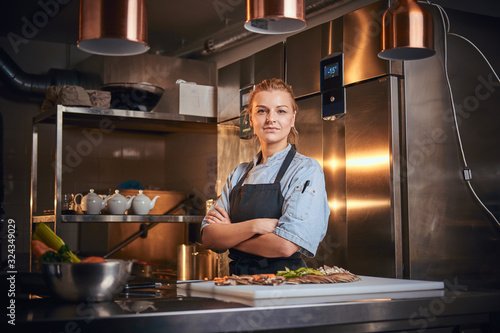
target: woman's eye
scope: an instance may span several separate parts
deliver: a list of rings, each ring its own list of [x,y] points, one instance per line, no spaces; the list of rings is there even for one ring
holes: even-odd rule
[[[259,109],[255,112],[260,113],[264,113],[267,111],[263,109]]]

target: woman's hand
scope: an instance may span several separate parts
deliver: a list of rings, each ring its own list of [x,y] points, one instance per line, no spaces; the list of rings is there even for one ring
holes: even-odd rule
[[[228,224],[232,223],[227,212],[223,208],[219,206],[215,206],[213,210],[208,212],[206,218],[206,222],[211,223],[209,224],[216,223]]]
[[[252,223],[253,230],[255,234],[259,234],[261,235],[265,234],[272,233],[276,227],[278,223],[278,219],[266,218],[257,218],[259,219],[255,219],[248,221]]]
[[[225,209],[219,206],[215,206],[214,209],[208,212],[205,219],[209,224],[203,230],[202,239],[203,245],[207,248],[218,251],[224,251],[250,239],[255,236],[272,235],[273,232],[278,223],[278,219],[262,218],[255,219],[239,222],[241,223],[232,223]]]

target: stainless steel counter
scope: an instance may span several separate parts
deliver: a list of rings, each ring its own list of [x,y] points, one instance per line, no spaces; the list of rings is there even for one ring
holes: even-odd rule
[[[426,329],[434,328],[433,332],[453,332],[465,329],[477,329],[477,332],[498,332],[500,317],[500,292],[466,291],[451,283],[442,297],[431,297],[413,296],[410,292],[406,298],[398,299],[383,298],[375,299],[367,299],[362,296],[355,300],[312,304],[274,305],[270,301],[268,306],[249,306],[234,302],[228,302],[215,299],[178,295],[173,285],[161,291],[162,297],[120,298],[113,302],[88,304],[82,303],[64,303],[55,299],[16,299],[16,329],[35,329],[39,332],[103,332],[114,331],[137,332],[241,332],[263,331],[270,332],[281,330],[289,332],[375,332],[396,331],[421,332]]]

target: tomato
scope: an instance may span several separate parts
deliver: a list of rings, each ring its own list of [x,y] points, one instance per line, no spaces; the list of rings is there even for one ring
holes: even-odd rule
[[[82,263],[103,263],[107,261],[104,258],[95,256],[91,256],[81,260]]]
[[[50,248],[44,243],[40,241],[36,240],[32,240],[31,242],[32,248],[33,253],[37,259],[38,259],[44,255],[47,251],[52,251],[56,253],[58,252],[51,248]]]

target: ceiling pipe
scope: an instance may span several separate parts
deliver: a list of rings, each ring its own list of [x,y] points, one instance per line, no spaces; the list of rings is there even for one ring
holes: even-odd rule
[[[82,86],[87,89],[94,89],[101,86],[101,79],[97,76],[86,74],[73,70],[51,69],[45,74],[33,74],[25,73],[1,47],[0,50],[0,79],[10,88],[16,92],[29,96],[34,100],[44,100],[47,89],[51,86],[74,85]]]
[[[184,47],[169,55],[174,57],[185,58],[198,58],[210,55],[214,53],[237,45],[244,41],[259,37],[260,35],[249,31],[244,28],[243,22],[240,22],[219,33],[212,36],[205,40],[196,42]],[[348,1],[349,0],[311,0],[306,2],[306,17],[317,13],[320,11],[330,7],[337,6]]]

